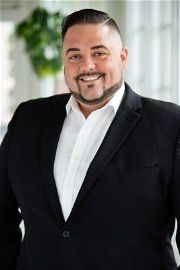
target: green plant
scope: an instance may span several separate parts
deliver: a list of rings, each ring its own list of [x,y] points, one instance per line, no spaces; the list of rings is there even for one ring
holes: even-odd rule
[[[54,76],[61,70],[62,66],[61,54],[62,50],[60,28],[60,24],[64,16],[59,12],[54,13],[50,13],[45,9],[41,7],[36,7],[32,12],[25,20],[18,24],[16,28],[16,32],[17,36],[24,39],[26,47],[26,50],[30,57],[31,62],[34,70],[39,77]]]

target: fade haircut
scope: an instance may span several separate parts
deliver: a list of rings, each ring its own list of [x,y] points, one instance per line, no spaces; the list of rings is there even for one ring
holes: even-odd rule
[[[107,25],[118,33],[121,38],[121,36],[120,31],[116,23],[107,13],[93,9],[81,9],[83,10],[76,11],[69,15],[64,18],[61,24],[61,28],[62,42],[63,42],[65,35],[68,29],[72,26],[79,24],[102,24]]]

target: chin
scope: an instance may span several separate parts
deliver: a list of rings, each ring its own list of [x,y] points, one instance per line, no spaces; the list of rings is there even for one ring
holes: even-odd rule
[[[90,100],[99,99],[102,95],[103,94],[99,94],[98,96],[98,94],[94,95],[96,94],[92,95],[83,95],[82,93],[82,95],[86,100]]]
[[[103,90],[89,89],[83,93],[83,90],[81,93],[84,98],[89,99],[95,99],[100,98],[103,94]]]

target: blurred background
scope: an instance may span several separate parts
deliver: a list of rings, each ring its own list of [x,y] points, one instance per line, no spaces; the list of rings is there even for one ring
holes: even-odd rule
[[[122,36],[123,44],[129,48],[129,66],[127,71],[126,80],[136,92],[142,95],[173,102],[180,103],[179,71],[179,50],[180,46],[179,33],[179,22],[180,6],[179,1],[87,1],[54,1],[0,0],[1,15],[0,20],[0,84],[0,141],[6,130],[7,124],[19,103],[29,99],[48,96],[68,91],[64,81],[60,52],[61,52],[59,27],[60,22],[64,16],[76,10],[84,8],[95,8],[109,13],[116,21],[120,28]],[[59,14],[60,20],[56,19]],[[51,60],[55,55],[54,62]]]
[[[179,1],[168,0],[164,1],[105,1],[101,0],[97,1],[53,1],[4,0],[0,0],[0,112],[0,142],[6,131],[8,123],[18,105],[25,100],[48,96],[61,93],[68,91],[63,75],[63,68],[60,55],[61,51],[59,24],[63,17],[72,12],[84,8],[94,8],[107,12],[115,19],[121,30],[123,45],[129,47],[129,65],[126,76],[126,80],[135,91],[141,95],[164,100],[180,104],[180,87],[179,82],[180,58],[179,54],[180,42],[180,6]],[[178,262],[179,257],[175,243],[173,238],[173,241],[177,259]]]

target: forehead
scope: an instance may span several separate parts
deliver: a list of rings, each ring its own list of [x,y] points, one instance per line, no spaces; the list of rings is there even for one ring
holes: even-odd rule
[[[112,30],[109,26],[101,24],[83,24],[79,25],[75,25],[69,28],[67,32],[66,33],[63,44],[64,49],[68,49],[70,47],[75,47],[79,48],[84,47],[88,48],[92,46],[99,45],[99,44],[104,45],[107,47],[111,47],[112,43],[112,40],[115,39],[117,43],[118,37],[118,32],[117,34],[115,30]],[[120,42],[120,37],[119,40]]]

